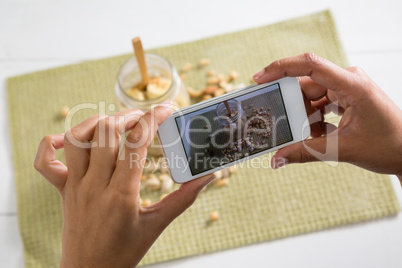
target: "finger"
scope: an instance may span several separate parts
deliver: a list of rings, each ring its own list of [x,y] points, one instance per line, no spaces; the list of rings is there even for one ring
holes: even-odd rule
[[[305,77],[298,77],[299,83],[302,91],[304,95],[307,99],[311,101],[315,101],[320,99],[327,95],[327,88],[324,87],[320,85],[315,82],[309,77],[303,76]]]
[[[287,164],[296,163],[304,163],[318,161],[333,161],[338,160],[338,149],[337,134],[337,130],[328,135],[310,139],[293,144],[278,150],[274,156],[271,160],[271,166],[274,168],[278,168],[283,166]]]
[[[121,134],[122,134],[132,129],[144,113],[137,109],[129,109],[104,118],[98,121],[91,145],[90,160],[87,174],[91,174],[90,178],[95,178],[97,181],[97,185],[107,185],[109,182],[115,168],[120,145]]]
[[[64,164],[54,158],[56,158],[56,150],[64,147],[64,134],[59,134],[57,135],[51,135],[44,137],[40,143],[35,160],[34,165],[35,169],[39,171],[45,178],[61,192],[66,182],[68,173],[67,168]]]
[[[156,214],[157,218],[158,218],[156,222],[160,223],[160,228],[163,229],[168,225],[194,203],[200,191],[215,179],[215,175],[211,174],[188,182],[181,185],[179,189],[173,192],[165,197],[160,201],[156,203],[149,207],[144,208],[145,212],[151,211]]]
[[[107,116],[105,115],[96,115],[87,119],[76,126],[66,133],[64,141],[66,164],[69,170],[69,175],[71,179],[71,182],[78,182],[86,173],[88,168],[90,156],[90,149],[95,129],[99,120]]]
[[[167,117],[171,115],[172,109],[172,104],[170,102],[158,106],[142,116],[132,130],[128,135],[119,157],[115,171],[110,182],[110,186],[115,187],[123,191],[134,191],[134,193],[139,192],[140,182],[140,177],[142,173],[147,153],[147,148],[150,144],[159,126]]]
[[[254,81],[258,83],[263,83],[273,81],[287,76],[291,77],[308,76],[316,83],[328,89],[337,90],[344,87],[347,82],[352,79],[351,72],[344,69],[327,60],[320,57],[312,53],[306,53],[298,56],[281,59],[272,63],[253,76]]]

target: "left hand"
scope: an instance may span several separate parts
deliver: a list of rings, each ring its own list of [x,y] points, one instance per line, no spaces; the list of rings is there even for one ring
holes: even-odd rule
[[[194,202],[199,192],[214,178],[210,175],[184,184],[177,190],[158,202],[146,207],[140,206],[140,179],[143,169],[141,162],[147,156],[147,148],[156,132],[157,128],[171,113],[171,107],[159,106],[144,114],[138,110],[132,109],[110,116],[94,116],[81,123],[65,134],[45,136],[40,144],[35,161],[35,168],[60,192],[62,200],[63,218],[62,252],[61,267],[132,267],[138,264],[148,250],[165,228]],[[66,166],[54,158],[56,150],[65,147]],[[127,131],[130,132],[119,156],[120,135]]]

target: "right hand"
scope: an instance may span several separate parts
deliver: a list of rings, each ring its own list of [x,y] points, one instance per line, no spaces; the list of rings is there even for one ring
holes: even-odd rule
[[[378,173],[395,174],[402,179],[402,113],[400,108],[370,79],[366,73],[359,68],[353,67],[344,69],[330,62],[311,53],[305,54],[275,61],[253,76],[254,82],[261,83],[269,82],[287,76],[298,77],[301,86],[308,115],[320,113],[315,123],[310,121],[312,138],[278,150],[272,160],[272,166],[277,167],[284,164],[293,163],[301,163],[315,161],[339,161],[348,162]],[[335,106],[342,117],[338,127],[326,123],[323,116],[324,110],[330,103],[333,108]],[[338,144],[338,148],[331,148],[331,144]]]

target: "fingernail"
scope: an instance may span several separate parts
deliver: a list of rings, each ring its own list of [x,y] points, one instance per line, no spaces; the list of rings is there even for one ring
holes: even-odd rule
[[[278,169],[283,167],[288,164],[289,164],[289,160],[286,158],[278,157],[276,157],[274,158],[273,169]]]
[[[172,100],[166,100],[159,105],[163,107],[170,108],[172,111],[173,109],[173,104]]]
[[[256,80],[257,78],[257,80],[265,73],[265,69],[263,69],[261,70],[255,74],[253,75],[253,79]]]

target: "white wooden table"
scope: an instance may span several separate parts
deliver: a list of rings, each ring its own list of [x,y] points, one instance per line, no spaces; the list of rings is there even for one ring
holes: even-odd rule
[[[147,48],[179,43],[228,32],[264,25],[330,8],[335,18],[339,33],[350,63],[361,67],[402,107],[401,65],[402,59],[402,2],[397,0],[353,0],[325,1],[321,0],[267,1],[250,0],[244,1],[216,0],[188,1],[170,0],[139,1],[119,0],[112,1],[102,0],[0,0],[0,78],[1,82],[0,101],[0,165],[1,169],[0,190],[0,267],[23,267],[23,249],[18,230],[15,190],[12,166],[5,86],[4,82],[7,77],[48,68],[131,52],[130,39],[139,34]],[[402,213],[396,216],[374,221],[346,226],[285,239],[159,264],[153,267],[262,267],[402,267],[400,256],[402,245]],[[402,201],[402,189],[394,177],[395,190]]]

